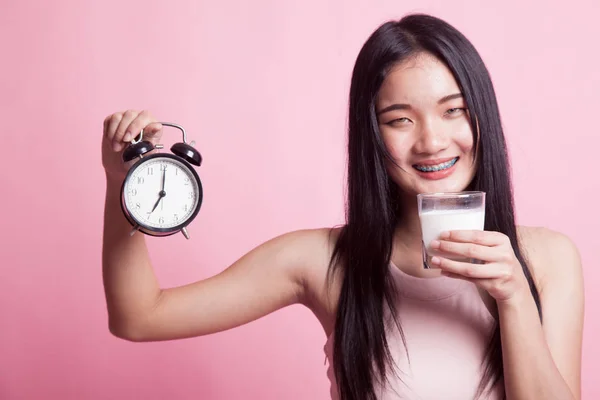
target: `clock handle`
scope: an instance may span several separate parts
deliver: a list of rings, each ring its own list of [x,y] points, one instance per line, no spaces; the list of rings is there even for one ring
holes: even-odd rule
[[[178,129],[182,132],[183,138],[183,142],[176,143],[171,147],[171,151],[176,155],[193,165],[200,166],[202,162],[202,158],[199,152],[194,147],[194,141],[188,144],[185,129],[180,125],[168,122],[159,122],[160,124]],[[124,161],[130,161],[137,157],[141,157],[146,153],[154,149],[160,149],[164,146],[158,144],[154,146],[149,142],[143,140],[143,128],[140,133],[132,140],[130,145],[123,154]]]
[[[164,126],[166,126],[173,127],[180,130],[182,132],[183,138],[183,143],[186,143],[187,145],[187,136],[184,128],[180,125],[174,123],[164,122],[159,122]],[[192,147],[194,143],[191,143]]]
[[[177,124],[166,122],[159,122],[164,126],[169,126],[178,129],[182,132],[183,138],[183,142],[176,143],[171,147],[171,151],[176,155],[182,158],[193,165],[200,166],[202,162],[202,158],[200,154],[194,147],[195,142],[187,143],[187,136],[184,128]]]
[[[187,136],[184,128],[180,125],[172,123],[166,122],[159,122],[161,125],[173,127],[178,129],[182,132],[183,138],[183,143],[188,145],[187,141]],[[143,128],[140,133],[135,137],[133,139],[130,144],[136,144],[143,141],[143,137],[144,131]],[[194,146],[195,143],[192,141],[189,145]]]

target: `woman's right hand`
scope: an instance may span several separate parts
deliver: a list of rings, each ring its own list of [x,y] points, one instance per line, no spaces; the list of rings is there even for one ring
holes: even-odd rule
[[[143,130],[143,139],[148,141],[155,145],[159,142],[162,136],[162,125],[147,111],[128,110],[113,113],[105,118],[102,145],[102,159],[107,177],[119,180],[123,180],[128,170],[135,162],[135,160],[125,163],[122,157],[123,151],[132,140]]]

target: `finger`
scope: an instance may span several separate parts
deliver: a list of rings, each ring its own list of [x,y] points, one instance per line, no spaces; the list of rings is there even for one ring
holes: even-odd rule
[[[131,139],[138,136],[143,130],[143,140],[148,140],[155,144],[160,138],[162,130],[162,125],[153,118],[148,111],[142,111],[131,123],[128,129],[133,135]]]
[[[107,137],[107,129],[109,125],[109,123],[112,117],[112,115],[110,115],[106,117],[103,122],[103,136]]]
[[[480,230],[454,230],[452,231],[442,232],[439,237],[440,239],[457,242],[470,243],[474,243],[486,246],[495,246],[504,244],[508,239],[505,235],[499,232]]]
[[[124,114],[119,124],[113,137],[113,145],[116,151],[119,151],[122,149],[124,141],[129,141],[134,135],[130,130],[130,126],[131,122],[135,120],[139,114],[139,112],[132,110],[127,110]],[[125,135],[128,135],[127,140],[124,140]]]
[[[501,261],[504,257],[504,252],[501,251],[502,247],[495,246],[491,247],[472,243],[455,242],[444,240],[433,240],[430,245],[431,249],[448,255],[459,256],[464,258],[480,260],[486,262],[494,262]]]
[[[162,133],[163,126],[161,123],[157,122],[153,122],[149,124],[144,128],[144,138],[148,139],[149,140],[154,144],[158,143],[161,137]]]
[[[444,271],[462,276],[467,278],[480,279],[494,279],[507,277],[509,275],[509,271],[505,268],[504,264],[497,264],[493,263],[487,264],[478,264],[456,261],[441,257],[436,256],[432,258],[431,263]]]
[[[112,143],[116,130],[119,125],[123,115],[122,113],[115,113],[109,117],[109,121],[107,123],[106,133],[106,137],[110,143]]]

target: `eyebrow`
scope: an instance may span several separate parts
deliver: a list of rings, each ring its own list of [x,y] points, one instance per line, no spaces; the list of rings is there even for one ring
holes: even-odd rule
[[[384,113],[395,110],[408,110],[413,108],[408,104],[393,104],[377,112],[378,116]],[[451,94],[443,97],[439,100],[438,101],[438,105],[440,105],[451,100],[463,97],[461,93],[454,93],[456,94]]]
[[[438,101],[438,104],[442,104],[448,101],[459,98],[463,98],[462,93],[457,93],[449,95],[448,95],[442,98]]]

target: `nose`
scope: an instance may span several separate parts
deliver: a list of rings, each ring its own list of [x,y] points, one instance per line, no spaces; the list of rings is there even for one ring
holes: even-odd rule
[[[415,152],[419,154],[436,154],[446,149],[450,143],[450,135],[445,131],[443,127],[436,126],[431,122],[425,122],[417,132],[417,138],[414,147]]]

